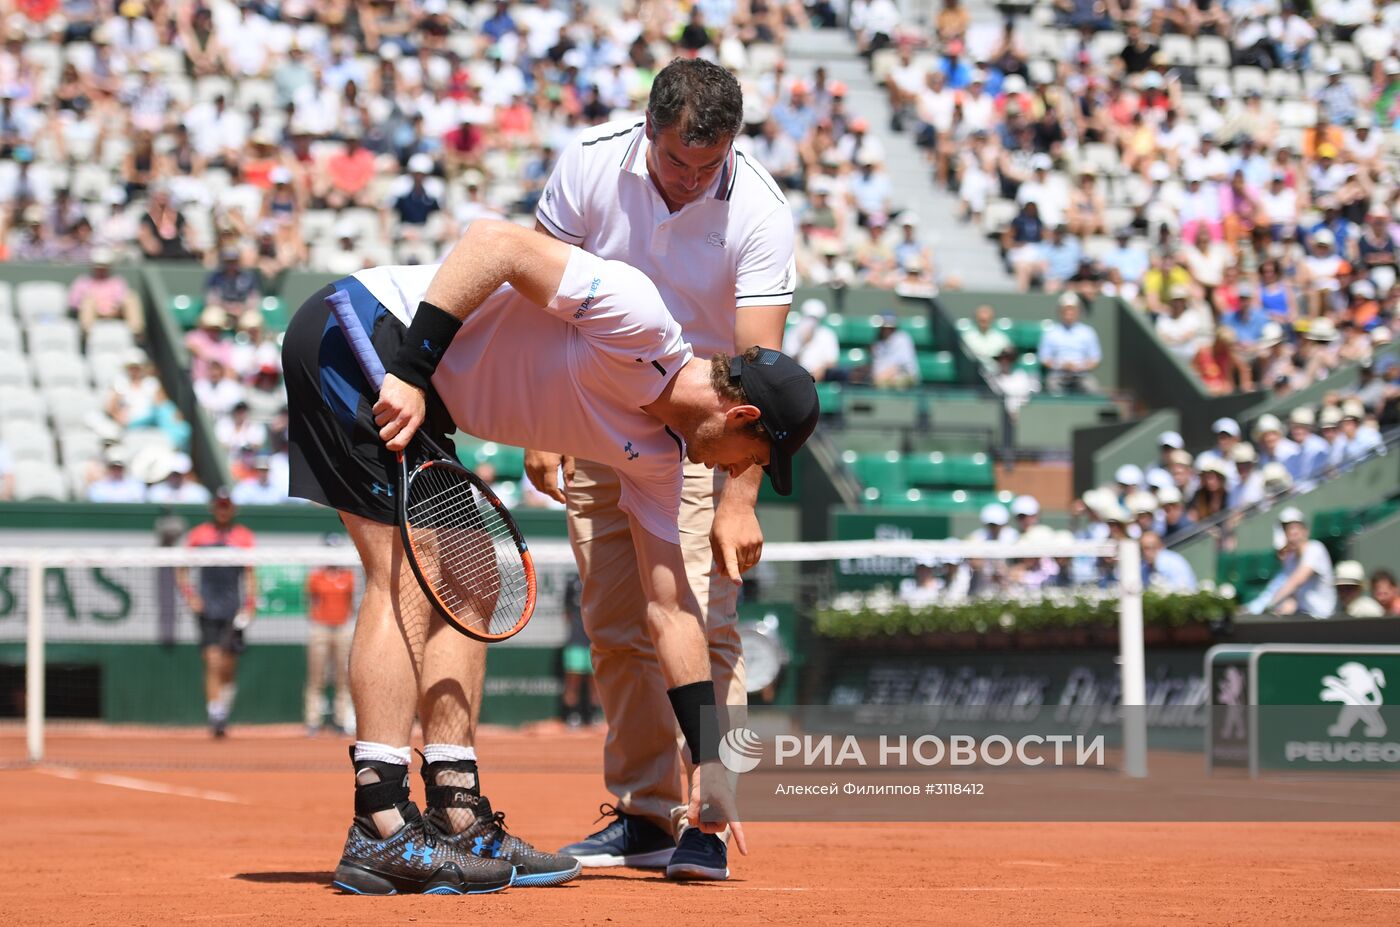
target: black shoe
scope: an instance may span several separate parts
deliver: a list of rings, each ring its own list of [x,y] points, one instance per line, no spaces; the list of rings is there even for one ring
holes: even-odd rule
[[[333,878],[335,886],[353,894],[382,895],[409,893],[444,895],[477,894],[503,890],[511,884],[514,868],[506,861],[474,856],[445,841],[425,823],[414,806],[403,809],[407,820],[398,832],[382,840],[358,820],[351,826],[342,856]]]
[[[574,857],[585,867],[606,867],[625,866],[637,868],[659,868],[667,865],[676,847],[675,841],[670,835],[646,818],[625,813],[607,804],[599,807],[603,817],[614,816],[614,820],[601,830],[578,842],[561,849],[560,854]]]
[[[438,828],[439,840],[475,857],[504,861],[512,865],[515,871],[513,887],[545,887],[561,885],[578,877],[581,871],[580,862],[572,857],[542,852],[518,837],[507,832],[503,812],[492,811],[488,798],[479,795],[470,797],[465,804],[472,812],[476,820],[465,831],[450,835]],[[441,813],[430,813],[429,820],[435,827],[441,819]]]
[[[697,827],[692,826],[684,829],[666,871],[667,878],[674,880],[699,880],[722,881],[727,879],[729,875],[727,864],[727,847],[724,839],[717,835],[703,832]]]

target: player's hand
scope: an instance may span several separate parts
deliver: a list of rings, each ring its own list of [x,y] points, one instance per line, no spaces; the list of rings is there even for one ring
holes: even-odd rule
[[[722,500],[716,510],[710,537],[713,556],[724,574],[737,584],[742,581],[741,574],[756,565],[761,557],[764,537],[755,512],[751,506],[737,502],[726,502]]]
[[[192,613],[198,615],[203,613],[204,609],[204,603],[202,597],[197,594],[193,594],[187,599],[187,603]]]
[[[734,791],[736,776],[728,772],[717,760],[703,764],[694,771],[688,809],[688,819],[691,826],[696,826],[706,833],[717,834],[729,827],[735,844],[743,856],[748,854],[743,827],[737,816],[737,804]]]
[[[390,451],[399,452],[404,450],[424,420],[426,412],[426,404],[424,391],[401,380],[392,374],[386,374],[380,390],[379,397],[372,410],[375,422],[380,428],[379,435]]]
[[[242,631],[247,629],[251,624],[253,620],[253,612],[249,609],[244,608],[238,611],[233,619],[232,626],[235,630]]]
[[[524,470],[531,483],[539,492],[561,503],[567,502],[564,490],[571,485],[575,469],[575,457],[543,451],[527,450],[525,454]],[[559,470],[563,470],[563,486],[559,482]]]

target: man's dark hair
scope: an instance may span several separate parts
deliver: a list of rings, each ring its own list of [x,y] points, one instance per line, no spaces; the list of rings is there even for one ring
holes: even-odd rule
[[[1392,585],[1397,585],[1397,581],[1395,576],[1390,570],[1383,568],[1378,568],[1371,575],[1371,583],[1373,584],[1379,580],[1387,582]]]
[[[702,59],[675,58],[655,76],[647,106],[652,128],[657,131],[675,127],[685,146],[708,147],[733,138],[741,130],[743,113],[742,92],[736,79],[724,68]]]

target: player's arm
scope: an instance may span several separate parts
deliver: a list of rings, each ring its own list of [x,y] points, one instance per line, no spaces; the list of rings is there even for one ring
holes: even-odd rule
[[[731,580],[737,583],[741,581],[741,574],[757,564],[762,554],[763,535],[755,513],[755,508],[764,474],[762,468],[750,467],[739,476],[727,480],[717,506],[711,532],[712,551],[716,562]],[[788,305],[743,306],[736,310],[735,350],[741,352],[755,345],[780,349]]]
[[[735,280],[736,306],[734,350],[741,353],[754,345],[781,350],[785,318],[794,292],[795,274],[793,221],[786,204],[776,206],[747,240],[738,262]],[[710,537],[714,558],[726,575],[737,584],[741,578],[740,574],[756,565],[762,553],[763,535],[754,510],[763,476],[762,468],[751,468],[738,477],[728,480],[717,505]]]
[[[473,222],[440,266],[415,314],[400,351],[386,363],[387,374],[373,410],[381,438],[392,452],[404,450],[426,415],[425,392],[435,368],[464,320],[503,284],[508,284],[532,302],[544,307],[555,296],[572,251],[569,245],[506,221],[479,219]]]
[[[729,825],[741,854],[748,854],[743,829],[734,812],[732,793],[725,790],[727,779],[718,761],[719,730],[707,643],[700,623],[698,604],[691,590],[680,545],[655,536],[634,519],[629,519],[644,597],[647,602],[646,620],[673,708],[696,768],[691,801],[691,822],[714,834]],[[708,807],[707,816],[713,820],[699,820],[701,791]],[[713,720],[708,724],[701,721],[707,711]]]

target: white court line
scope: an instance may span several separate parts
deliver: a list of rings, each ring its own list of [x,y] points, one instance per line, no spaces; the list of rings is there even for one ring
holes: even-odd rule
[[[233,804],[247,804],[244,800],[234,795],[224,792],[183,787],[143,779],[99,773],[87,773],[67,767],[53,767],[33,770],[38,773],[72,781],[81,781],[138,791]]]

